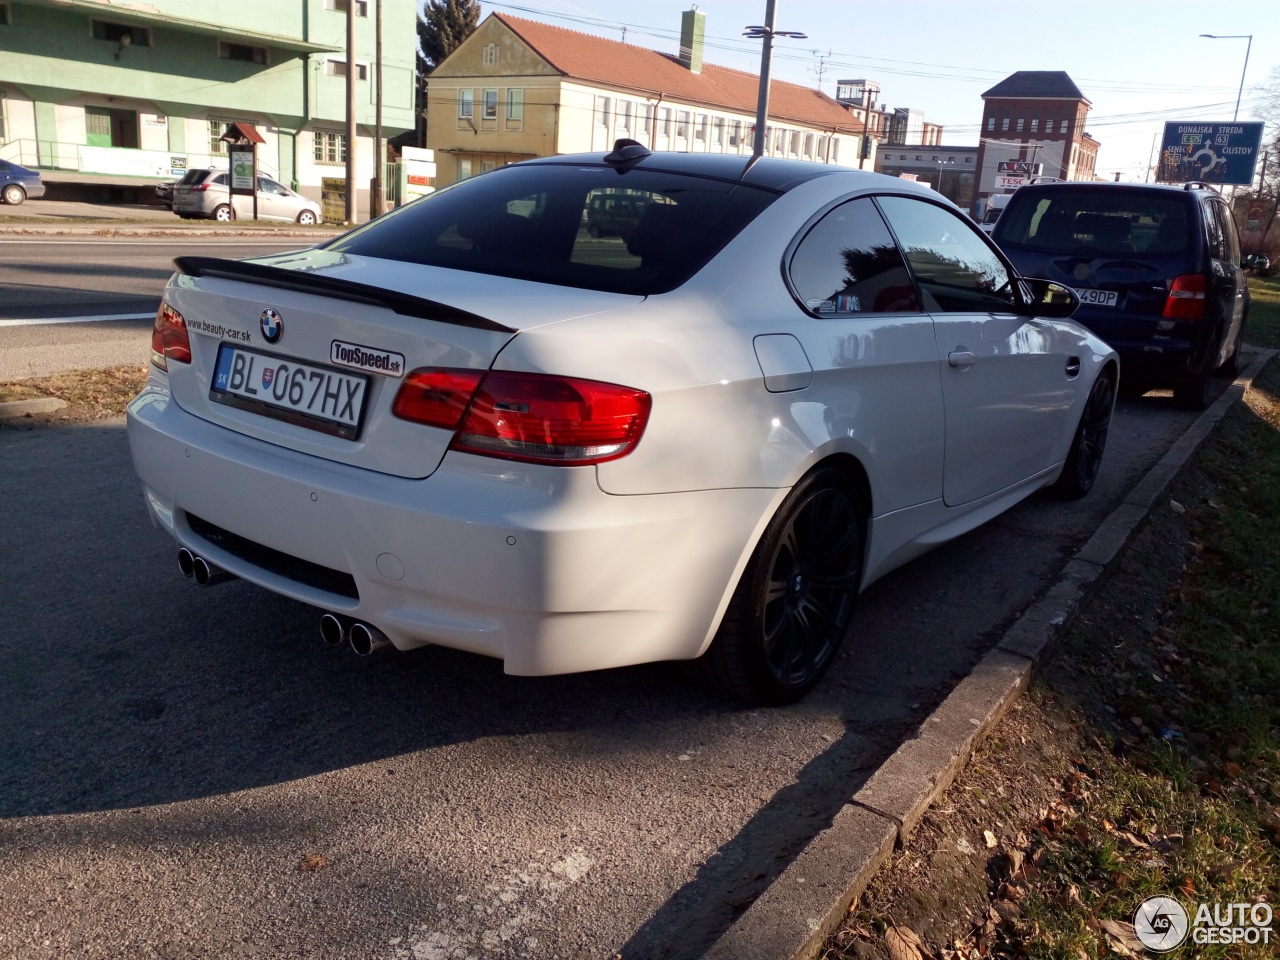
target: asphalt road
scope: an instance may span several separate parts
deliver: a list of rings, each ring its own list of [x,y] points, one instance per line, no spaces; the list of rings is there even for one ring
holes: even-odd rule
[[[691,684],[670,664],[556,678],[507,678],[496,661],[434,648],[364,659],[319,645],[317,612],[238,581],[202,590],[179,576],[173,543],[148,525],[121,424],[0,431],[0,664],[0,958],[210,957],[445,958],[693,958],[707,948],[1040,592],[1130,488],[1194,419],[1159,395],[1121,403],[1099,483],[1087,499],[1067,505],[1041,496],[879,581],[863,596],[844,651],[823,684],[801,704],[784,710],[746,709]]]
[[[240,237],[212,240],[205,238],[37,238],[0,237],[0,381],[47,375],[58,371],[147,362],[149,346],[147,337],[164,285],[173,272],[172,258],[186,254],[243,257],[294,249],[306,244],[305,239]],[[70,321],[101,317],[91,323]],[[55,324],[31,322],[38,320],[58,320]]]

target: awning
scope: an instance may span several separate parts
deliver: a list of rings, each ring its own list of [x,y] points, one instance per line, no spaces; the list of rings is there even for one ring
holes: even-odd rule
[[[265,140],[253,124],[240,122],[231,122],[226,124],[226,130],[219,140],[231,143],[245,141],[255,144],[265,143]]]

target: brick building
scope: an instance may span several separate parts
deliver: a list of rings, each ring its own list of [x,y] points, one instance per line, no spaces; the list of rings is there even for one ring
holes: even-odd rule
[[[974,205],[994,194],[1010,192],[1019,185],[1019,176],[1001,173],[1001,161],[1025,161],[1042,176],[1068,180],[1093,180],[1099,143],[1086,132],[1085,127],[1091,103],[1064,71],[1018,71],[982,94],[984,102],[981,138],[977,156],[977,177]]]

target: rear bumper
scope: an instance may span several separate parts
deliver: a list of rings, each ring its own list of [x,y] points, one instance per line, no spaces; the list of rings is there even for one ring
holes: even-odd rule
[[[724,490],[645,496],[611,496],[599,490],[594,469],[529,466],[451,452],[426,480],[404,479],[334,463],[258,441],[192,416],[173,402],[162,380],[154,380],[129,407],[127,435],[151,516],[181,544],[244,579],[281,594],[377,626],[400,650],[433,643],[501,658],[508,674],[555,674],[698,656],[710,641],[732,586],[771,509],[785,491],[764,489]],[[268,570],[242,551],[230,552],[196,533],[193,516],[255,543],[351,577],[357,597],[329,591]]]

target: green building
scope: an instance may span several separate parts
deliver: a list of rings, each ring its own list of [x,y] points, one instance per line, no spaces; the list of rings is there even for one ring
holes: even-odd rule
[[[0,0],[0,157],[47,172],[48,181],[142,183],[181,176],[185,169],[226,166],[226,144],[220,140],[229,122],[252,124],[264,142],[258,146],[260,169],[318,200],[324,179],[345,177],[347,6],[356,5],[357,119],[357,182],[364,197],[372,175],[376,92],[376,0],[151,0],[147,3],[103,2],[99,0]],[[383,137],[391,137],[414,128],[415,0],[382,0]]]

